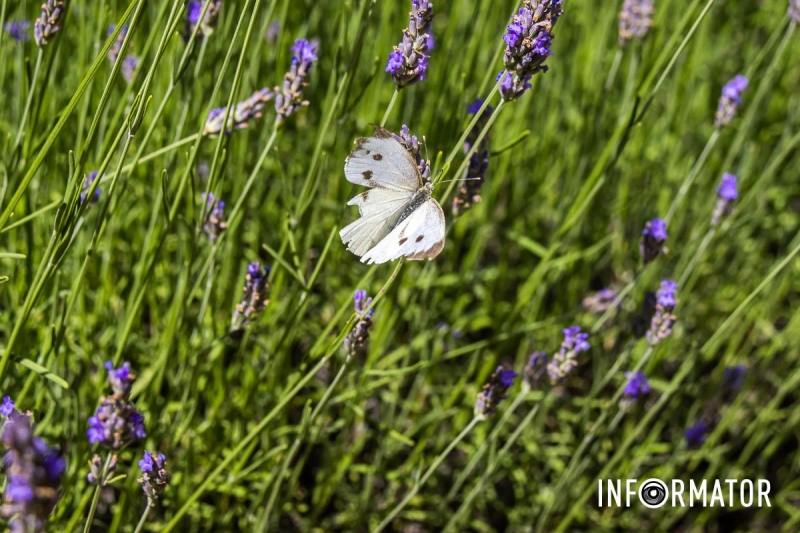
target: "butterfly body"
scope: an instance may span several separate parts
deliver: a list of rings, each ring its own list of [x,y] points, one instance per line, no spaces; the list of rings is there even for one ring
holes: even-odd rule
[[[351,199],[347,205],[358,205],[361,217],[340,231],[340,236],[350,251],[367,263],[383,263],[405,256],[413,260],[436,257],[444,247],[445,235],[445,222],[443,210],[432,196],[433,184],[424,181],[416,163],[406,148],[387,130],[378,126],[373,137],[357,139],[356,147],[346,160],[344,169],[346,178],[350,182],[371,188]]]

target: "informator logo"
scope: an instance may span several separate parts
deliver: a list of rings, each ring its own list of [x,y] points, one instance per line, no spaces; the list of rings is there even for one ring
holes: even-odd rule
[[[673,507],[771,507],[770,496],[770,481],[763,479],[743,479],[683,480],[677,479],[665,480],[651,478],[640,481],[635,479],[598,479],[598,507],[628,507],[639,505],[652,509],[657,509],[664,506]]]

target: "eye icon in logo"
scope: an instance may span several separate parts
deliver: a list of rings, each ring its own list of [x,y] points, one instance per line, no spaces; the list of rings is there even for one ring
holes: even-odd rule
[[[660,480],[655,478],[651,478],[644,481],[639,487],[639,498],[642,504],[647,507],[653,509],[662,507],[667,499],[668,489],[666,484]]]

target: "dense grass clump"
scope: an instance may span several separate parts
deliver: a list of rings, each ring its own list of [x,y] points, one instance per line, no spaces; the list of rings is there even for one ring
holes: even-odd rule
[[[0,409],[6,453],[2,521],[14,531],[406,531],[798,531],[800,410],[800,186],[797,156],[800,134],[798,2],[525,0],[158,1],[0,0],[0,349]],[[446,214],[446,245],[434,260],[365,265],[343,245],[338,232],[360,215],[347,201],[365,190],[346,181],[342,167],[357,138],[373,135],[377,124],[399,136]],[[605,479],[692,480],[768,481],[770,506],[741,504],[718,506],[609,507]]]

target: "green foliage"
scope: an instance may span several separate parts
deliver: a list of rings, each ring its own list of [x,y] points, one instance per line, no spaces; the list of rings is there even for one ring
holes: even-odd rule
[[[94,531],[133,531],[145,506],[137,463],[144,449],[166,454],[173,481],[145,519],[144,531],[371,531],[396,510],[389,531],[543,531],[586,530],[797,531],[799,398],[800,184],[797,179],[799,50],[784,0],[737,2],[657,0],[653,27],[645,39],[618,48],[618,3],[565,0],[547,70],[520,100],[503,104],[492,127],[490,164],[481,202],[454,218],[449,183],[434,189],[449,219],[446,247],[435,260],[365,267],[342,245],[337,232],[357,216],[342,166],[357,137],[369,135],[387,111],[386,128],[424,136],[434,172],[447,168],[447,180],[460,177],[469,104],[492,94],[497,107],[495,76],[502,68],[503,33],[517,1],[436,0],[429,78],[395,93],[384,63],[408,21],[409,2],[226,0],[216,32],[186,47],[184,1],[72,2],[60,33],[46,47],[0,38],[0,154],[0,389],[33,414],[39,435],[63,450],[68,467],[51,531],[80,531],[95,495],[86,478],[93,450],[86,439],[87,419],[108,389],[104,361],[129,361],[137,376],[131,398],[145,416],[148,439],[121,452],[114,486],[102,492],[93,519]],[[772,508],[597,508],[597,478],[763,478],[771,480]],[[592,332],[589,350],[564,386],[521,394],[519,380],[496,415],[472,425],[474,399],[499,364],[522,369],[533,351],[557,352],[562,329],[575,323]],[[272,102],[249,127],[215,139],[202,134],[208,112],[282,84],[296,37],[318,40],[318,57],[303,97],[310,103],[275,128]],[[666,278],[680,282],[673,335],[652,349],[630,327],[645,295]],[[272,265],[268,306],[244,331],[229,331],[249,261]],[[364,360],[347,358],[341,343],[356,322],[351,295],[358,288],[375,297],[369,354]],[[714,114],[722,85],[739,72],[751,79],[736,119],[715,136]],[[642,269],[638,242],[645,221],[666,215],[674,204],[666,253]],[[738,174],[740,197],[731,216],[715,229],[709,224],[721,173]],[[202,231],[205,190],[226,201],[227,231],[212,245]],[[611,284],[631,290],[616,311],[603,318],[580,307],[585,296]],[[625,371],[638,366],[648,375],[653,391],[628,409],[620,406]],[[1,22],[38,17],[40,2],[0,0]],[[741,393],[719,399],[724,366],[747,365]],[[713,424],[706,444],[689,450],[682,433],[703,416]],[[99,203],[78,201],[86,173],[100,170]],[[130,25],[125,49],[114,66],[105,55],[123,24]],[[120,70],[128,52],[143,59],[131,84],[124,82]],[[274,43],[264,35],[276,20],[281,28]]]

